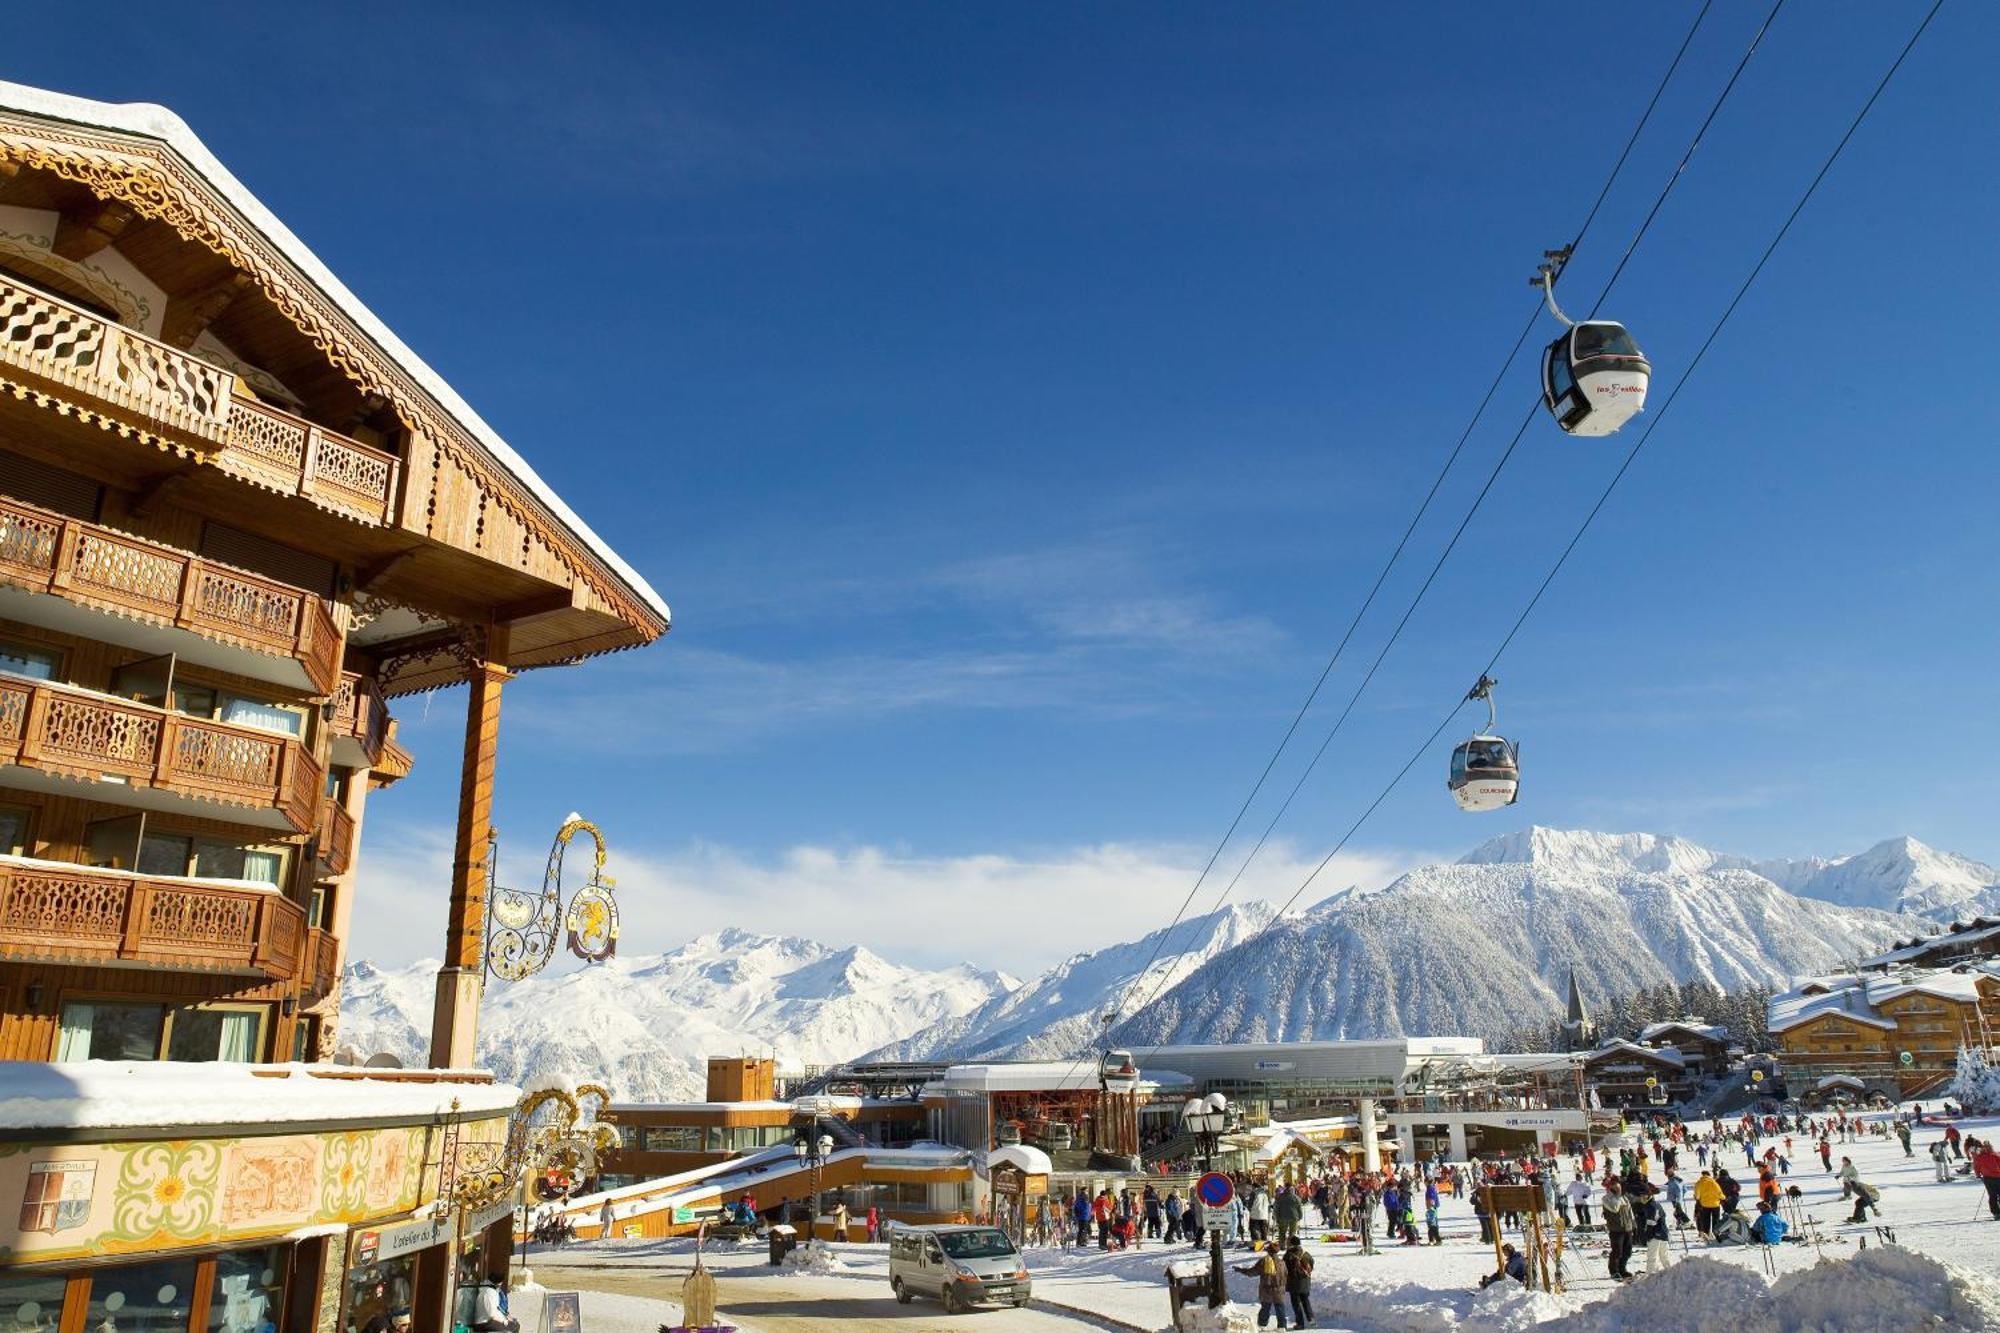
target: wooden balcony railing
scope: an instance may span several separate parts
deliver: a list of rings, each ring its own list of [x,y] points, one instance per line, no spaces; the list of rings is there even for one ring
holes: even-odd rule
[[[339,941],[328,931],[318,928],[307,929],[307,955],[310,968],[305,971],[309,994],[315,999],[325,996],[333,990],[339,979]]]
[[[322,802],[318,846],[318,856],[325,873],[330,876],[344,875],[352,864],[354,848],[355,828],[353,819],[338,800],[328,797]]]
[[[255,484],[308,499],[321,507],[370,524],[385,525],[393,520],[398,460],[392,455],[235,392],[233,374],[196,356],[102,318],[9,277],[0,277],[0,374],[72,405],[137,423]]]
[[[0,864],[0,956],[43,959],[126,962],[184,969],[261,973],[273,979],[297,976],[306,939],[304,910],[276,891],[63,866]]]
[[[343,639],[325,599],[298,588],[91,523],[0,497],[0,581],[110,612],[187,630],[236,647],[297,660],[318,693],[329,694],[337,684]]]
[[[311,832],[325,774],[297,739],[276,732],[188,717],[155,707],[73,688],[11,677],[0,677],[0,760],[90,782],[109,776],[136,787],[149,787],[222,804],[274,809],[298,832]]]
[[[333,694],[334,713],[332,723],[336,734],[349,736],[358,741],[370,766],[379,763],[389,730],[389,715],[386,705],[370,679],[354,672],[342,672]]]

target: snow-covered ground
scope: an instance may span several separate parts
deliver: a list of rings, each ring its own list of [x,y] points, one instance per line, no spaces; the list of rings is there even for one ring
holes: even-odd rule
[[[1703,1245],[1691,1232],[1675,1240],[1669,1271],[1620,1285],[1608,1279],[1602,1251],[1587,1241],[1566,1256],[1567,1291],[1560,1294],[1531,1293],[1509,1285],[1479,1292],[1476,1280],[1493,1267],[1492,1250],[1479,1244],[1469,1204],[1445,1202],[1442,1247],[1386,1247],[1372,1257],[1308,1231],[1316,1262],[1314,1302],[1318,1328],[1468,1333],[1542,1326],[1552,1331],[1746,1329],[1833,1333],[1935,1328],[2000,1330],[2000,1224],[1987,1215],[1982,1187],[1968,1177],[1939,1184],[1926,1149],[1938,1133],[1927,1126],[1916,1133],[1915,1156],[1906,1159],[1896,1139],[1868,1136],[1835,1151],[1852,1157],[1863,1179],[1881,1189],[1881,1218],[1852,1227],[1837,1184],[1798,1144],[1799,1165],[1785,1181],[1804,1190],[1803,1212],[1816,1221],[1821,1244],[1789,1244],[1778,1249]],[[1165,1264],[1194,1255],[1189,1247],[1152,1245],[1127,1253],[1031,1249],[1028,1256],[1038,1305],[1050,1302],[1148,1330],[1166,1326]],[[635,1270],[674,1279],[689,1266],[689,1242],[619,1241],[566,1250],[560,1260],[602,1271]],[[890,1303],[883,1246],[833,1246],[842,1271],[815,1281],[847,1283]],[[760,1246],[714,1256],[724,1271],[755,1266],[763,1257]],[[1964,1131],[1983,1137],[2000,1134],[2000,1118],[1960,1122]],[[1254,1301],[1254,1281],[1231,1273],[1232,1298]],[[981,1319],[980,1328],[1007,1328],[1010,1315],[1002,1312]],[[1893,1230],[1894,1246],[1876,1228]]]

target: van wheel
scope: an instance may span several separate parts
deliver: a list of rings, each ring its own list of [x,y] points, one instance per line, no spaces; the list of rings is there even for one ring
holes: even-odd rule
[[[961,1307],[956,1294],[953,1282],[948,1277],[941,1290],[940,1294],[944,1312],[951,1316],[960,1313]]]
[[[892,1280],[892,1288],[897,1301],[902,1304],[909,1304],[913,1299],[912,1295],[904,1285],[899,1277]]]

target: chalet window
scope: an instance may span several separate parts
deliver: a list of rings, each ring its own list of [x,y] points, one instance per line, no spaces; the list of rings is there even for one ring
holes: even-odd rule
[[[165,1005],[139,1002],[90,1000],[65,1002],[61,1014],[57,1061],[66,1062],[89,1060],[147,1061],[152,1060],[252,1062],[262,1057],[264,1031],[269,1013],[268,1005],[196,1005],[169,1010]]]
[[[9,640],[0,640],[0,672],[40,680],[56,680],[61,667],[61,654],[52,650]]]
[[[301,738],[305,729],[305,709],[299,706],[253,699],[224,690],[191,682],[176,681],[174,685],[174,708],[185,715],[274,731]]]
[[[286,856],[285,848],[246,846],[219,840],[187,835],[147,831],[141,841],[136,869],[143,874],[258,881],[276,886],[283,884]]]
[[[157,1004],[96,1001],[64,1003],[61,1014],[57,1058],[61,1062],[92,1060],[157,1060],[164,1033],[166,1006]]]
[[[91,1273],[88,1310],[80,1326],[92,1329],[115,1329],[172,1330],[187,1327],[193,1307],[197,1260],[177,1258],[102,1269]]]
[[[29,854],[32,811],[24,807],[0,805],[0,853],[19,856]]]
[[[42,508],[87,521],[95,521],[99,516],[102,487],[96,482],[78,474],[9,452],[0,451],[0,493]]]
[[[333,897],[331,888],[324,885],[315,885],[312,890],[308,906],[307,921],[308,928],[330,929],[333,915]]]
[[[331,559],[215,522],[204,524],[200,552],[204,557],[258,573],[321,596],[331,596],[335,590],[336,565]]]
[[[644,1146],[647,1151],[670,1151],[697,1152],[703,1150],[703,1130],[699,1127],[679,1126],[643,1127]]]
[[[290,1246],[273,1245],[223,1253],[216,1258],[206,1322],[207,1333],[252,1333],[261,1328],[275,1328],[281,1317]]]

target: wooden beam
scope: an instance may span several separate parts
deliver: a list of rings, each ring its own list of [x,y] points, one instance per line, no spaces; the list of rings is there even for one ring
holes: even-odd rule
[[[492,619],[501,623],[514,623],[570,610],[576,605],[574,589],[560,588],[540,595],[495,608]]]
[[[474,637],[473,659],[467,672],[469,690],[444,963],[438,975],[429,1064],[435,1068],[468,1068],[475,1063],[476,1030],[482,977],[489,844],[502,684],[510,677],[505,665],[510,642],[506,625],[491,625]]]
[[[357,570],[355,576],[355,590],[357,594],[374,593],[388,577],[424,549],[420,546],[412,546],[397,551],[384,558]]]
[[[192,476],[193,467],[185,467],[175,471],[159,475],[143,483],[131,507],[132,513],[140,518],[151,517],[165,500]]]
[[[253,288],[253,281],[249,274],[234,270],[192,292],[170,297],[162,317],[161,339],[175,346],[187,348],[240,297]]]
[[[113,243],[137,218],[136,212],[123,203],[108,199],[97,199],[88,207],[72,212],[64,212],[59,219],[52,246],[53,253],[63,259],[80,262]]]

